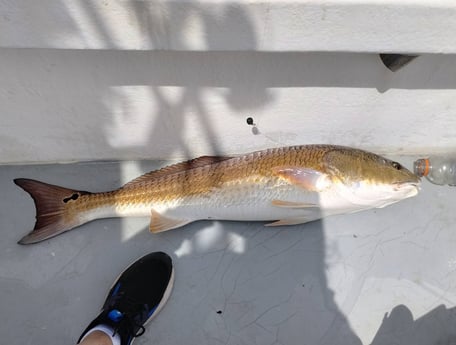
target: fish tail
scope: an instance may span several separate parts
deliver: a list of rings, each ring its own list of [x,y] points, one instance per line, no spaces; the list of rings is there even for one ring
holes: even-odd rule
[[[36,209],[36,222],[33,230],[17,242],[20,244],[30,244],[39,242],[55,236],[71,229],[86,222],[87,221],[74,216],[75,212],[71,212],[72,205],[82,195],[91,193],[73,190],[58,186],[47,184],[39,181],[28,179],[20,178],[14,180],[14,183],[30,194],[34,201]]]

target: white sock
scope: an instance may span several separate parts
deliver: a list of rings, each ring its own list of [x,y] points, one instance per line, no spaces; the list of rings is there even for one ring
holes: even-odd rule
[[[121,340],[119,335],[117,332],[113,337],[114,331],[114,329],[107,325],[101,324],[96,326],[87,332],[81,340],[81,342],[90,334],[95,331],[101,331],[108,335],[111,339],[113,345],[121,345]]]

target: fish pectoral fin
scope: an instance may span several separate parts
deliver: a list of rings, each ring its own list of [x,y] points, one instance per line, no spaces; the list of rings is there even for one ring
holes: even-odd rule
[[[304,188],[309,191],[319,192],[323,190],[328,187],[330,182],[328,176],[326,174],[314,169],[301,167],[289,166],[281,166],[273,168],[273,172],[278,176],[286,180],[291,184],[298,185]]]
[[[270,227],[280,226],[289,225],[293,225],[306,223],[312,221],[313,219],[306,218],[302,217],[298,217],[296,218],[292,218],[280,220],[271,223],[265,224],[265,226]]]
[[[311,203],[296,202],[280,200],[279,199],[275,199],[271,202],[273,206],[288,208],[309,208],[318,207],[318,205]]]
[[[193,221],[192,220],[184,219],[178,219],[166,217],[154,210],[151,210],[151,219],[149,229],[151,233],[157,233],[177,228],[185,225]]]

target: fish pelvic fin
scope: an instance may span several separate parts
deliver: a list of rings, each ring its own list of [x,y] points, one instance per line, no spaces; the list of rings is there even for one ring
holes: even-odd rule
[[[193,221],[192,220],[182,219],[178,219],[167,217],[162,215],[158,212],[152,209],[151,214],[151,219],[149,228],[150,232],[155,233],[163,232],[169,230],[177,228],[185,225]]]
[[[36,210],[36,222],[33,230],[17,242],[20,244],[30,244],[39,242],[58,235],[86,222],[79,220],[69,212],[73,203],[82,195],[91,194],[88,192],[78,191],[29,179],[20,178],[14,180],[14,183],[29,193],[34,201]]]

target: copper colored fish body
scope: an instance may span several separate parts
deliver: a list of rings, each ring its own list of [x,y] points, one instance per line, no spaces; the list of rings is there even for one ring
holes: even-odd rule
[[[27,179],[16,179],[15,183],[31,194],[36,204],[37,218],[34,230],[20,240],[22,245],[41,241],[93,220],[101,218],[133,216],[151,216],[150,231],[155,232],[166,231],[200,219],[210,219],[252,221],[274,221],[269,226],[300,224],[335,214],[350,213],[371,208],[380,208],[417,194],[420,182],[418,177],[397,163],[372,153],[347,147],[328,145],[309,145],[270,149],[233,157],[219,157],[205,156],[150,172],[113,191],[101,193],[82,192]]]

